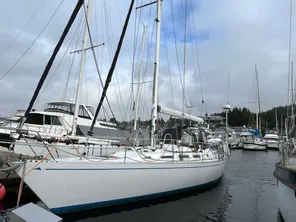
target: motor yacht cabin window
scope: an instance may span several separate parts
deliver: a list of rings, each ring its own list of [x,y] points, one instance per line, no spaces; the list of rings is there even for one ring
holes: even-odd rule
[[[61,113],[72,114],[74,113],[74,108],[73,110],[74,105],[73,104],[61,103],[50,103],[52,104],[48,104],[47,108],[44,110],[47,112],[57,112]]]
[[[78,116],[81,118],[91,119],[85,108],[85,107],[80,105],[79,108]]]
[[[45,110],[47,112],[56,112],[63,113],[71,115],[74,115],[75,108],[75,104],[63,103],[50,103]],[[91,119],[91,118],[88,113],[84,106],[80,105],[79,107],[78,116],[81,118]],[[87,108],[93,115],[93,107],[89,106],[87,106]]]
[[[29,113],[29,114],[25,122],[25,123],[30,124],[39,125],[43,125],[43,114],[33,113]]]
[[[29,113],[28,117],[25,123],[29,124],[40,125],[62,125],[60,121],[57,116],[43,115],[44,114],[34,113]]]
[[[279,139],[277,138],[267,138],[269,137],[265,138],[266,140],[273,141],[279,141]]]
[[[54,116],[45,115],[45,125],[62,125],[58,117]]]

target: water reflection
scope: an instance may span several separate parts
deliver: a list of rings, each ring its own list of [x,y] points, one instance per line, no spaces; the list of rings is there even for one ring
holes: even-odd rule
[[[231,203],[231,196],[228,191],[228,189],[218,189],[218,187],[224,184],[224,179],[222,179],[219,184],[214,187],[209,191],[192,191],[185,194],[162,198],[155,200],[119,206],[101,210],[95,210],[83,213],[63,217],[63,221],[118,221],[160,221],[170,221],[174,222],[181,221],[227,221],[225,219],[228,203]],[[84,218],[86,215],[87,219]]]

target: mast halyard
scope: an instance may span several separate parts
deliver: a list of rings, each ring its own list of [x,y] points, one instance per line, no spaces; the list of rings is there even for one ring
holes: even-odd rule
[[[138,83],[136,99],[135,115],[134,126],[134,130],[138,129],[137,128],[138,111],[139,109],[139,102],[142,83],[141,84],[142,78],[142,72],[143,60],[145,44],[146,35],[147,29],[147,25],[144,25],[143,37],[142,38],[141,54],[141,58],[139,72]]]
[[[187,25],[187,0],[185,0],[185,5],[184,28],[184,53],[183,60],[184,58],[183,77],[183,94],[182,111],[184,114],[185,110],[185,105],[187,108],[188,110],[188,105],[186,101],[186,89],[185,85],[186,83],[185,79],[186,69],[186,37],[187,31],[186,33]],[[182,117],[182,127],[184,127],[184,120]]]
[[[278,125],[278,121],[277,108],[275,110],[276,124],[276,131],[279,136],[279,130],[278,127],[279,129]]]
[[[84,74],[85,64],[85,55],[87,46],[88,36],[89,36],[88,33],[87,23],[89,23],[90,19],[91,8],[92,4],[92,0],[89,0],[88,2],[87,9],[86,22],[84,32],[84,38],[82,44],[83,46],[81,54],[80,66],[80,70],[78,80],[76,93],[75,102],[75,108],[73,122],[72,127],[72,131],[71,135],[74,136],[76,135],[77,124],[78,118],[79,108],[80,102],[80,98],[82,87],[83,78]]]
[[[157,18],[155,19],[156,23],[156,49],[155,54],[154,73],[153,89],[152,96],[152,108],[151,119],[152,123],[151,132],[151,146],[154,146],[155,144],[154,138],[154,134],[156,130],[157,113],[158,97],[158,86],[159,66],[159,61],[160,41],[160,35],[161,15],[161,0],[157,0]]]
[[[121,50],[122,44],[124,39],[128,24],[131,14],[135,0],[131,0],[130,6],[124,24],[120,37],[115,53],[114,57],[112,61],[111,66],[108,72],[107,78],[106,78],[104,87],[103,88],[101,97],[93,118],[92,123],[88,132],[88,136],[93,136],[94,132],[93,132],[95,124],[97,120],[98,115],[101,110],[105,97],[108,103],[108,100],[106,96],[106,93],[108,89],[110,83],[112,79],[113,73],[115,69],[118,58]]]

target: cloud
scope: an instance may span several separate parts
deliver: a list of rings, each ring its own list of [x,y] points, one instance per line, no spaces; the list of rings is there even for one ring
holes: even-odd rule
[[[183,95],[180,80],[183,76],[184,64],[184,51],[186,43],[185,94],[188,105],[193,105],[191,113],[198,115],[208,113],[220,112],[224,103],[228,101],[228,72],[230,89],[229,101],[232,106],[245,106],[254,110],[255,93],[254,75],[254,66],[257,64],[263,110],[287,103],[288,42],[289,28],[289,1],[261,0],[263,1],[209,0],[187,1],[187,16],[185,17],[185,1],[169,0],[163,2],[159,81],[159,104],[182,111]],[[137,82],[139,71],[142,33],[143,29],[142,23],[148,25],[143,66],[143,81],[139,109],[141,119],[150,118],[151,108],[152,84],[155,49],[155,31],[156,5],[152,5],[133,12],[111,84],[107,93],[113,111],[117,119],[132,119],[134,114],[131,110],[133,106],[130,94],[132,85],[135,95],[139,84],[131,84],[131,74],[135,74],[133,83]],[[75,5],[72,0],[65,0],[43,33],[25,56],[0,83],[0,115],[13,115],[16,109],[26,109],[41,75]],[[0,15],[0,52],[4,51],[41,6],[39,11],[25,30],[0,60],[0,77],[8,70],[34,40],[59,5],[61,0],[42,1],[34,0],[29,4],[21,0],[5,2]],[[91,31],[94,44],[106,43],[95,49],[102,78],[105,82],[129,6],[126,1],[114,0],[94,0],[91,21]],[[80,54],[76,54],[72,69],[71,65],[74,55],[69,52],[81,49],[83,29],[78,25],[81,17],[79,14],[55,62],[42,90],[42,94],[35,105],[40,107],[47,102],[75,97],[75,86],[79,69]],[[91,51],[88,50],[81,101],[96,106],[102,90],[100,84]],[[61,97],[65,90],[70,68],[71,69],[66,98]],[[296,58],[294,54],[295,46],[292,39],[292,60]],[[184,24],[186,17],[186,42],[184,42]],[[202,91],[206,109],[201,107]],[[136,1],[138,5],[148,3],[148,1]],[[79,37],[70,42],[76,32]],[[106,103],[103,104],[110,116]],[[197,51],[200,65],[198,68]],[[198,72],[200,67],[201,81]],[[136,67],[133,71],[133,61]],[[136,56],[132,57],[135,49]],[[100,118],[105,117],[102,112]]]

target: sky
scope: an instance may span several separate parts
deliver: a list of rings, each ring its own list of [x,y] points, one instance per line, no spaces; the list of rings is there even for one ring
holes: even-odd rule
[[[256,99],[255,74],[255,65],[257,65],[261,105],[262,111],[277,106],[287,104],[289,57],[289,23],[290,1],[262,0],[164,0],[162,4],[160,57],[159,66],[159,104],[163,106],[181,111],[184,110],[198,116],[222,111],[222,105],[229,102],[231,106],[247,107],[255,111],[254,103]],[[0,116],[12,116],[17,109],[26,109],[48,61],[75,6],[76,0],[12,0],[2,2],[0,21]],[[155,32],[156,4],[135,10],[137,6],[151,2],[150,0],[136,0],[113,77],[107,95],[115,118],[119,120],[129,120],[134,118],[137,98],[137,91],[141,92],[138,100],[139,107],[138,118],[150,119],[152,90],[156,41]],[[85,21],[83,9],[81,9],[52,67],[34,107],[41,110],[47,102],[74,99],[81,54],[71,52],[82,48],[82,38]],[[95,48],[100,73],[104,83],[108,73],[119,39],[130,2],[126,0],[93,0],[90,18],[90,31],[94,45],[104,43],[104,45]],[[80,102],[97,106],[102,90],[92,53],[89,49],[86,53],[86,58]],[[296,47],[293,41],[295,34],[295,15],[292,14],[292,24],[291,61],[296,60],[295,51]],[[100,118],[108,118],[112,115],[105,101],[104,110],[100,112]],[[182,83],[185,75],[185,90],[182,90]],[[145,26],[147,26],[145,38],[143,38]],[[143,55],[141,52],[143,39],[144,40]],[[201,105],[202,97],[205,103]],[[142,79],[138,80],[141,72]]]

